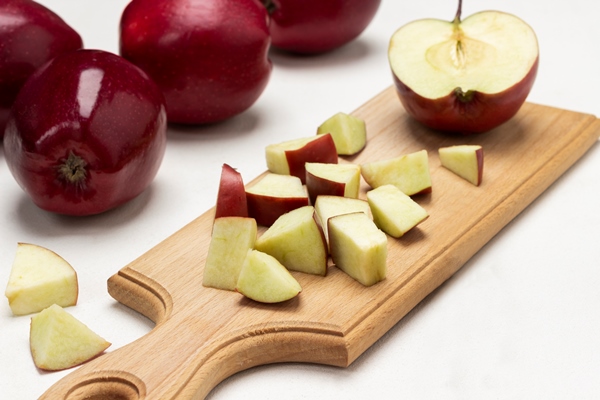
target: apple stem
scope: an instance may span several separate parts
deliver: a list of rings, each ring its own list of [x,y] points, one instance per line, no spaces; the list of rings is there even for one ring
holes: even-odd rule
[[[270,15],[271,14],[278,8],[272,0],[260,0],[263,5],[266,9],[268,14]]]
[[[462,11],[462,0],[459,0],[458,2],[458,6],[457,10],[453,23],[457,26],[460,22]]]
[[[65,181],[69,184],[72,184],[81,187],[84,185],[87,174],[87,164],[84,159],[76,155],[71,151],[67,158],[63,158],[58,166],[58,175],[61,180]]]

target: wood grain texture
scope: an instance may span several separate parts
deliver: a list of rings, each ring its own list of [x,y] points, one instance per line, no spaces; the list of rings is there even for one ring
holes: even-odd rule
[[[449,136],[430,131],[407,117],[396,96],[391,86],[353,113],[367,122],[368,146],[356,156],[342,160],[356,163],[392,157],[423,149],[428,149],[433,188],[432,194],[414,197],[431,214],[427,220],[400,239],[388,238],[388,268],[386,280],[366,289],[331,264],[326,277],[294,273],[304,290],[297,298],[285,303],[270,305],[256,303],[236,293],[202,287],[202,274],[210,238],[214,209],[208,211],[111,277],[108,282],[108,291],[118,301],[138,311],[157,323],[152,331],[134,342],[85,364],[57,383],[44,394],[43,399],[201,399],[226,377],[253,366],[288,361],[318,363],[347,367],[424,298],[452,275],[499,231],[533,201],[595,143],[600,135],[600,120],[591,115],[527,103],[512,120],[491,132],[475,136]],[[483,183],[477,188],[440,166],[437,148],[455,144],[482,144],[485,160]],[[368,188],[364,182],[360,192],[363,199]]]

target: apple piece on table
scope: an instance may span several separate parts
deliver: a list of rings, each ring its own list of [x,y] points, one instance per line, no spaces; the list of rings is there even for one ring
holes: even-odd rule
[[[262,178],[246,189],[249,216],[256,219],[258,225],[268,226],[272,225],[278,217],[297,208],[309,205],[309,199],[305,188],[299,178],[291,175],[283,175],[267,172]]]
[[[371,211],[368,202],[362,199],[357,199],[346,197],[327,195],[323,195],[317,197],[314,207],[315,207],[315,211],[326,238],[328,241],[328,225],[327,221],[332,217],[337,215],[349,213],[362,212],[372,219]]]
[[[338,158],[337,151],[331,134],[324,134],[300,138],[268,145],[265,150],[265,154],[268,170],[273,173],[284,175],[290,175],[298,177],[304,185],[305,181],[305,163],[309,162],[332,163],[338,163]]]
[[[367,192],[367,200],[371,210],[376,226],[389,235],[396,238],[400,238],[407,232],[428,218],[429,215],[427,211],[410,197],[404,193],[394,185],[384,185]]]
[[[237,282],[236,291],[253,300],[264,303],[276,303],[292,299],[298,295],[302,289],[299,283],[281,263],[273,256],[257,250],[249,250],[246,257]]]
[[[334,264],[355,280],[365,286],[371,286],[386,278],[387,262],[387,237],[365,213],[359,212],[334,216],[328,219],[328,229],[331,257]]]
[[[399,98],[408,114],[428,127],[443,131],[466,134],[475,134],[489,131],[513,117],[525,101],[536,78],[539,60],[539,50],[537,38],[532,28],[519,17],[499,11],[485,11],[476,13],[461,20],[462,4],[460,0],[454,21],[446,21],[430,18],[413,21],[399,28],[391,37],[388,49],[388,57]]]
[[[62,370],[76,366],[88,361],[104,352],[111,344],[93,331],[83,323],[56,304],[43,310],[31,318],[30,331],[30,348],[35,365],[40,369],[51,371]]]
[[[5,293],[13,315],[24,315],[38,312],[56,303],[63,307],[72,306],[77,303],[79,290],[77,274],[71,265],[63,258],[51,250],[34,244],[24,243],[18,243],[17,249]]]
[[[306,163],[306,186],[311,203],[315,203],[317,196],[322,195],[330,195],[347,197],[352,198],[358,198],[360,183],[360,167],[358,164],[344,163],[335,164],[327,163]]]
[[[214,220],[210,242],[203,274],[203,286],[227,290],[235,290],[238,277],[248,250],[253,248],[257,237],[257,222],[252,218],[231,216],[233,217],[221,217]]]
[[[361,174],[365,180],[373,189],[388,184],[393,184],[406,194],[410,196],[421,194],[430,193],[432,189],[432,184],[429,167],[428,154],[426,150],[422,150],[392,158],[368,162],[361,164]]]
[[[333,139],[338,155],[354,155],[361,151],[366,145],[367,140],[366,131],[366,125],[364,120],[352,115],[341,112],[339,112],[322,123],[317,129],[317,134],[323,134],[330,133]]]
[[[215,218],[230,216],[248,217],[248,212],[245,188],[242,176],[238,171],[227,164],[223,164],[222,168],[215,210]]]
[[[256,240],[255,249],[268,254],[274,257],[289,270],[297,271],[311,274],[325,276],[327,271],[328,252],[326,240],[322,229],[316,218],[314,206],[305,206],[289,212],[281,216]]]
[[[438,152],[441,164],[444,167],[476,186],[481,185],[483,174],[483,167],[484,159],[482,146],[478,145],[457,145],[439,148]]]

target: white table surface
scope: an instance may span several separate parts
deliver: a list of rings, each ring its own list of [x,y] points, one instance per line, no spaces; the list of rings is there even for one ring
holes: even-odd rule
[[[600,396],[600,190],[600,147],[597,143],[582,159],[482,249],[458,273],[427,298],[348,368],[298,364],[281,364],[254,368],[237,374],[218,385],[207,397],[212,400],[243,398],[247,400],[340,398],[351,399],[525,399],[591,399]],[[408,21],[426,17],[453,19],[456,3],[445,0],[414,1],[384,0],[374,21],[358,40],[328,55],[303,58],[272,54],[274,68],[267,90],[248,112],[215,127],[170,131],[166,156],[155,182],[139,198],[116,210],[90,218],[63,218],[37,209],[15,183],[0,153],[0,285],[6,284],[18,241],[38,243],[59,253],[77,269],[80,285],[79,304],[67,310],[112,343],[111,352],[147,333],[153,326],[148,320],[113,300],[106,291],[106,280],[118,270],[214,205],[221,165],[226,161],[239,169],[247,181],[266,170],[263,153],[266,144],[312,134],[319,123],[337,111],[351,112],[392,83],[387,61],[387,41],[395,29]],[[485,9],[499,9],[516,14],[532,25],[539,38],[541,53],[539,74],[528,101],[600,116],[600,7],[598,1],[584,0],[534,2],[519,0],[465,0],[463,16]],[[35,368],[28,347],[29,317],[12,317],[7,301],[0,301],[0,399],[34,399],[71,370],[44,374]],[[59,14],[82,35],[86,47],[118,52],[118,20],[127,0],[39,0]]]

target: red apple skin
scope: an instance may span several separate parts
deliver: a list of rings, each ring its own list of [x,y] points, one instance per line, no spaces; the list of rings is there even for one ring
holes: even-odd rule
[[[483,148],[479,148],[476,152],[476,156],[478,168],[478,174],[476,186],[478,186],[482,183],[483,177],[483,173],[484,157]]]
[[[305,54],[317,54],[327,52],[343,46],[356,38],[365,30],[372,20],[380,6],[381,0],[262,0],[270,12],[271,20],[270,30],[272,37],[272,43],[274,47],[294,53]]]
[[[166,114],[164,98],[158,88],[143,71],[117,55],[99,50],[78,50],[58,56],[34,73],[21,90],[14,104],[7,126],[4,143],[7,164],[16,181],[40,208],[57,213],[78,216],[96,214],[118,206],[139,195],[151,183],[159,168],[166,148]]]
[[[248,213],[250,217],[255,218],[257,224],[269,227],[282,215],[297,208],[309,205],[308,197],[278,197],[267,195],[247,192]]]
[[[522,80],[503,92],[492,94],[487,94],[479,92],[472,92],[472,97],[466,101],[460,99],[458,95],[454,92],[437,99],[430,99],[420,96],[402,82],[392,73],[398,96],[407,113],[426,126],[433,129],[448,133],[469,135],[487,132],[507,121],[515,115],[524,103],[533,86],[537,73],[539,61],[538,57],[529,72]]]
[[[294,150],[287,150],[285,153],[290,173],[290,175],[298,177],[304,185],[306,182],[306,175],[305,162],[331,163],[338,164],[338,157],[336,148],[332,137],[330,133],[319,135],[315,138],[302,147]]]
[[[332,180],[317,176],[307,172],[306,175],[306,186],[309,197],[311,204],[315,204],[317,196],[322,195],[327,195],[338,196],[343,197],[345,193],[345,183],[333,181]]]
[[[205,124],[219,122],[241,113],[253,105],[263,92],[269,80],[272,67],[268,54],[271,41],[268,28],[268,14],[259,0],[133,0],[126,7],[121,17],[120,28],[120,54],[144,70],[160,87],[166,98],[169,122],[184,124]]]
[[[10,109],[19,91],[29,76],[36,70],[56,56],[63,53],[81,48],[83,44],[80,35],[55,13],[42,5],[30,0],[3,0],[0,5],[0,140],[3,136]]]
[[[241,174],[236,170],[227,164],[223,164],[221,173],[220,182],[217,198],[215,213],[215,218],[236,216],[241,217],[248,217],[248,209],[245,188]]]

